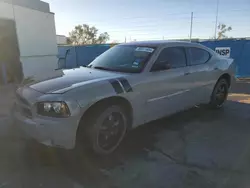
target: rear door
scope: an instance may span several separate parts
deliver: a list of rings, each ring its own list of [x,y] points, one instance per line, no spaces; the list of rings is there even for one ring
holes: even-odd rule
[[[211,90],[214,85],[216,81],[213,72],[216,71],[214,64],[210,63],[210,58],[211,60],[212,56],[209,52],[204,49],[196,47],[187,47],[186,50],[188,61],[188,75],[186,75],[186,77],[187,81],[192,82],[192,90],[191,95],[190,100],[197,104],[206,102],[208,101],[211,94]]]

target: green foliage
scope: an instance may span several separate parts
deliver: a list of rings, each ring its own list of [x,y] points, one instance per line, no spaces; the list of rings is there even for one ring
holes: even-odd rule
[[[227,27],[225,24],[221,23],[218,25],[218,30],[217,39],[224,39],[229,37],[226,35],[226,33],[231,31],[232,29],[232,27],[231,26]]]
[[[28,77],[24,78],[21,84],[23,86],[31,83],[35,81],[35,80],[33,76]]]
[[[89,44],[101,44],[106,43],[109,39],[109,35],[107,32],[101,33],[102,34],[98,35],[98,29],[95,27],[94,26],[90,27],[89,25],[85,24],[81,25],[79,25],[75,26],[75,29],[69,33],[69,37],[67,39],[67,43],[70,44],[76,45]]]
[[[67,44],[72,44],[72,42],[69,36],[68,38],[67,36],[66,41]]]

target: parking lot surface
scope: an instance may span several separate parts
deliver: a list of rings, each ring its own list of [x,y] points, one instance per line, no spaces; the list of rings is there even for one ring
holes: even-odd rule
[[[250,186],[250,81],[245,80],[237,83],[230,94],[228,100],[223,109],[213,111],[201,106],[177,114],[142,126],[132,131],[128,134],[120,147],[114,154],[104,157],[98,157],[86,151],[80,152],[66,151],[59,149],[46,148],[34,142],[25,140],[16,135],[9,125],[8,113],[13,99],[13,88],[2,89],[0,103],[0,126],[1,130],[0,143],[0,188],[32,188],[41,187],[52,188],[56,187],[65,188],[119,187],[130,188],[134,187],[175,188],[183,187],[202,188],[240,187],[244,188]]]

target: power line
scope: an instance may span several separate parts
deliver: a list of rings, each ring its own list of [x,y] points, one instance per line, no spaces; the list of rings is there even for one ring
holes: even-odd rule
[[[138,28],[125,29],[111,30],[107,30],[108,33],[131,33],[135,32],[139,34],[146,34],[151,33],[149,34],[156,33],[156,34],[163,33],[167,33],[174,32],[182,30],[186,31],[190,30],[190,28],[181,26],[181,27],[164,28],[160,29],[154,28],[142,28],[138,29]],[[195,25],[192,26],[193,30],[192,32],[196,32],[198,30],[209,30],[213,29],[209,26],[205,26],[199,27]],[[233,27],[233,29],[232,31],[240,30],[241,29],[237,29],[237,27]],[[248,27],[250,28],[249,26],[245,26]],[[194,21],[193,24],[195,23]],[[244,31],[246,30],[245,28]],[[195,31],[194,29],[195,27]]]
[[[183,18],[185,19],[185,18],[189,19],[190,17],[189,18],[190,13],[186,13],[181,12],[177,13],[165,13],[161,15],[160,14],[156,14],[159,16],[163,16],[163,18],[155,17],[142,16],[126,17],[121,18],[116,22],[124,21],[126,20],[140,22],[140,20],[135,20],[138,19],[155,20],[166,20],[166,16],[172,15],[181,16],[187,16]],[[220,14],[230,13],[237,12],[242,13],[244,11],[249,12],[249,9],[231,9],[226,10],[223,10],[217,13]],[[90,22],[95,23],[103,23],[103,20],[108,21],[117,20],[116,18],[112,17],[101,17],[101,18],[97,20],[93,20]],[[211,16],[211,14],[204,14],[204,12],[194,11],[193,11],[195,15],[203,14],[201,16],[197,16],[200,17]],[[85,20],[87,21],[82,21],[88,23],[89,21]]]

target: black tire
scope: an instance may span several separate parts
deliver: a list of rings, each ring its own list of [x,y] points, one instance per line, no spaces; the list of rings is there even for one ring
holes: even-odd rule
[[[217,109],[221,108],[227,99],[229,88],[229,84],[227,80],[223,78],[221,78],[216,84],[212,93],[209,105],[212,109]]]
[[[93,116],[89,119],[86,131],[89,143],[90,148],[94,151],[94,153],[101,155],[106,155],[112,153],[118,147],[125,135],[127,131],[128,123],[128,117],[125,111],[121,106],[117,105],[113,105],[109,106],[98,108],[94,112]],[[107,142],[112,142],[113,140],[113,143],[109,143]],[[113,139],[112,141],[110,140]]]

